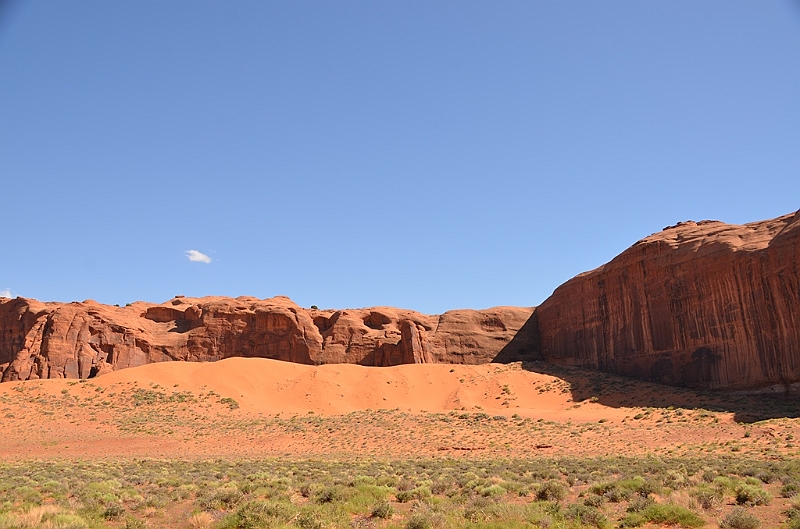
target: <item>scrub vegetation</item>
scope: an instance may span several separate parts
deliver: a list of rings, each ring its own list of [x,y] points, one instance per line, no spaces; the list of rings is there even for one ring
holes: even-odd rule
[[[173,527],[226,529],[272,527],[326,528],[524,528],[640,527],[649,524],[689,528],[706,526],[739,529],[759,527],[763,517],[779,517],[786,527],[800,527],[800,497],[780,495],[800,482],[800,462],[795,460],[755,461],[729,456],[694,458],[664,458],[646,456],[606,458],[474,459],[435,458],[398,460],[334,459],[195,460],[63,460],[7,462],[0,464],[0,528],[116,528]]]

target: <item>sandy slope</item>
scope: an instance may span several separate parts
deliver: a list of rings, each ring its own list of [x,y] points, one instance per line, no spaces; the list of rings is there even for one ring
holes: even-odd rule
[[[114,384],[142,381],[168,387],[178,384],[181,389],[197,392],[212,390],[235,399],[244,411],[264,414],[313,412],[328,415],[344,414],[355,410],[396,408],[413,412],[444,412],[463,409],[502,413],[512,412],[527,417],[591,419],[604,406],[588,403],[579,410],[567,410],[574,405],[569,391],[538,392],[546,384],[563,386],[564,382],[555,377],[504,365],[453,366],[441,364],[413,365],[379,368],[345,364],[327,365],[316,367],[264,359],[231,358],[216,363],[158,363],[112,373],[94,380],[95,384],[109,386]],[[621,418],[625,415],[622,411],[610,415],[606,411],[603,415],[610,419]]]
[[[1,459],[35,457],[153,456],[157,457],[372,456],[388,457],[429,456],[528,457],[532,455],[678,453],[696,450],[738,452],[759,457],[797,453],[788,435],[800,436],[797,419],[775,419],[754,425],[734,420],[754,411],[762,413],[769,403],[733,396],[712,396],[585,371],[552,369],[546,365],[497,364],[460,366],[430,364],[377,368],[341,364],[316,367],[263,359],[233,358],[213,363],[164,362],[119,371],[89,380],[42,380],[0,384]],[[797,417],[796,406],[771,411],[771,417]]]

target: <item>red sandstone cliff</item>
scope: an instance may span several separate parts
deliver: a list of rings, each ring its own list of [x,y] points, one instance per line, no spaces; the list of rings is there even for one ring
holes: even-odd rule
[[[656,382],[709,388],[750,389],[777,385],[787,390],[800,380],[800,211],[780,218],[742,225],[730,225],[715,221],[684,222],[643,239],[605,265],[571,279],[536,309],[543,358],[551,362],[592,368]]]
[[[476,364],[497,361],[544,359],[554,363],[586,367],[661,383],[722,389],[789,388],[800,384],[800,212],[775,219],[738,226],[711,221],[681,223],[645,238],[602,267],[580,275],[559,287],[535,312],[530,308],[499,307],[480,311],[458,309],[436,317],[388,307],[334,311],[303,309],[284,297],[261,300],[254,298],[176,298],[160,305],[138,302],[128,307],[110,307],[90,301],[65,304],[0,298],[0,372],[3,381],[38,378],[84,378],[112,370],[169,360],[212,361],[234,356],[262,357],[309,364],[348,363],[376,366],[431,362]]]
[[[235,356],[262,357],[308,364],[349,363],[376,366],[431,362],[475,364],[489,362],[499,355],[506,359],[536,358],[538,339],[530,330],[518,333],[533,312],[532,308],[501,307],[479,311],[469,310],[450,311],[440,316],[430,316],[411,311],[384,307],[338,311],[303,309],[284,296],[263,300],[249,297],[231,298],[176,298],[160,305],[138,302],[126,307],[112,307],[89,301],[78,303],[46,303],[24,299],[0,299],[0,372],[3,381],[43,378],[86,378],[113,370],[162,361],[212,361]]]

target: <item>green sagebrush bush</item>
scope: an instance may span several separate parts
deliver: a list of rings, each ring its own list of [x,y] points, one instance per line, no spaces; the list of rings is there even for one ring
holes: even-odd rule
[[[737,507],[730,512],[720,521],[719,526],[722,529],[756,529],[761,526],[760,519],[749,513],[743,508]]]

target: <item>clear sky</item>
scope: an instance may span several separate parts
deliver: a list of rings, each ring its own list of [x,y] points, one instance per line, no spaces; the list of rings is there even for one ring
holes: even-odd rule
[[[0,1],[0,292],[45,300],[163,301],[175,295],[288,295],[302,305],[338,308],[389,305],[436,313],[453,308],[540,304],[562,281],[605,262],[641,238],[681,220],[715,219],[743,224],[800,209],[800,4],[796,1],[367,1]]]

